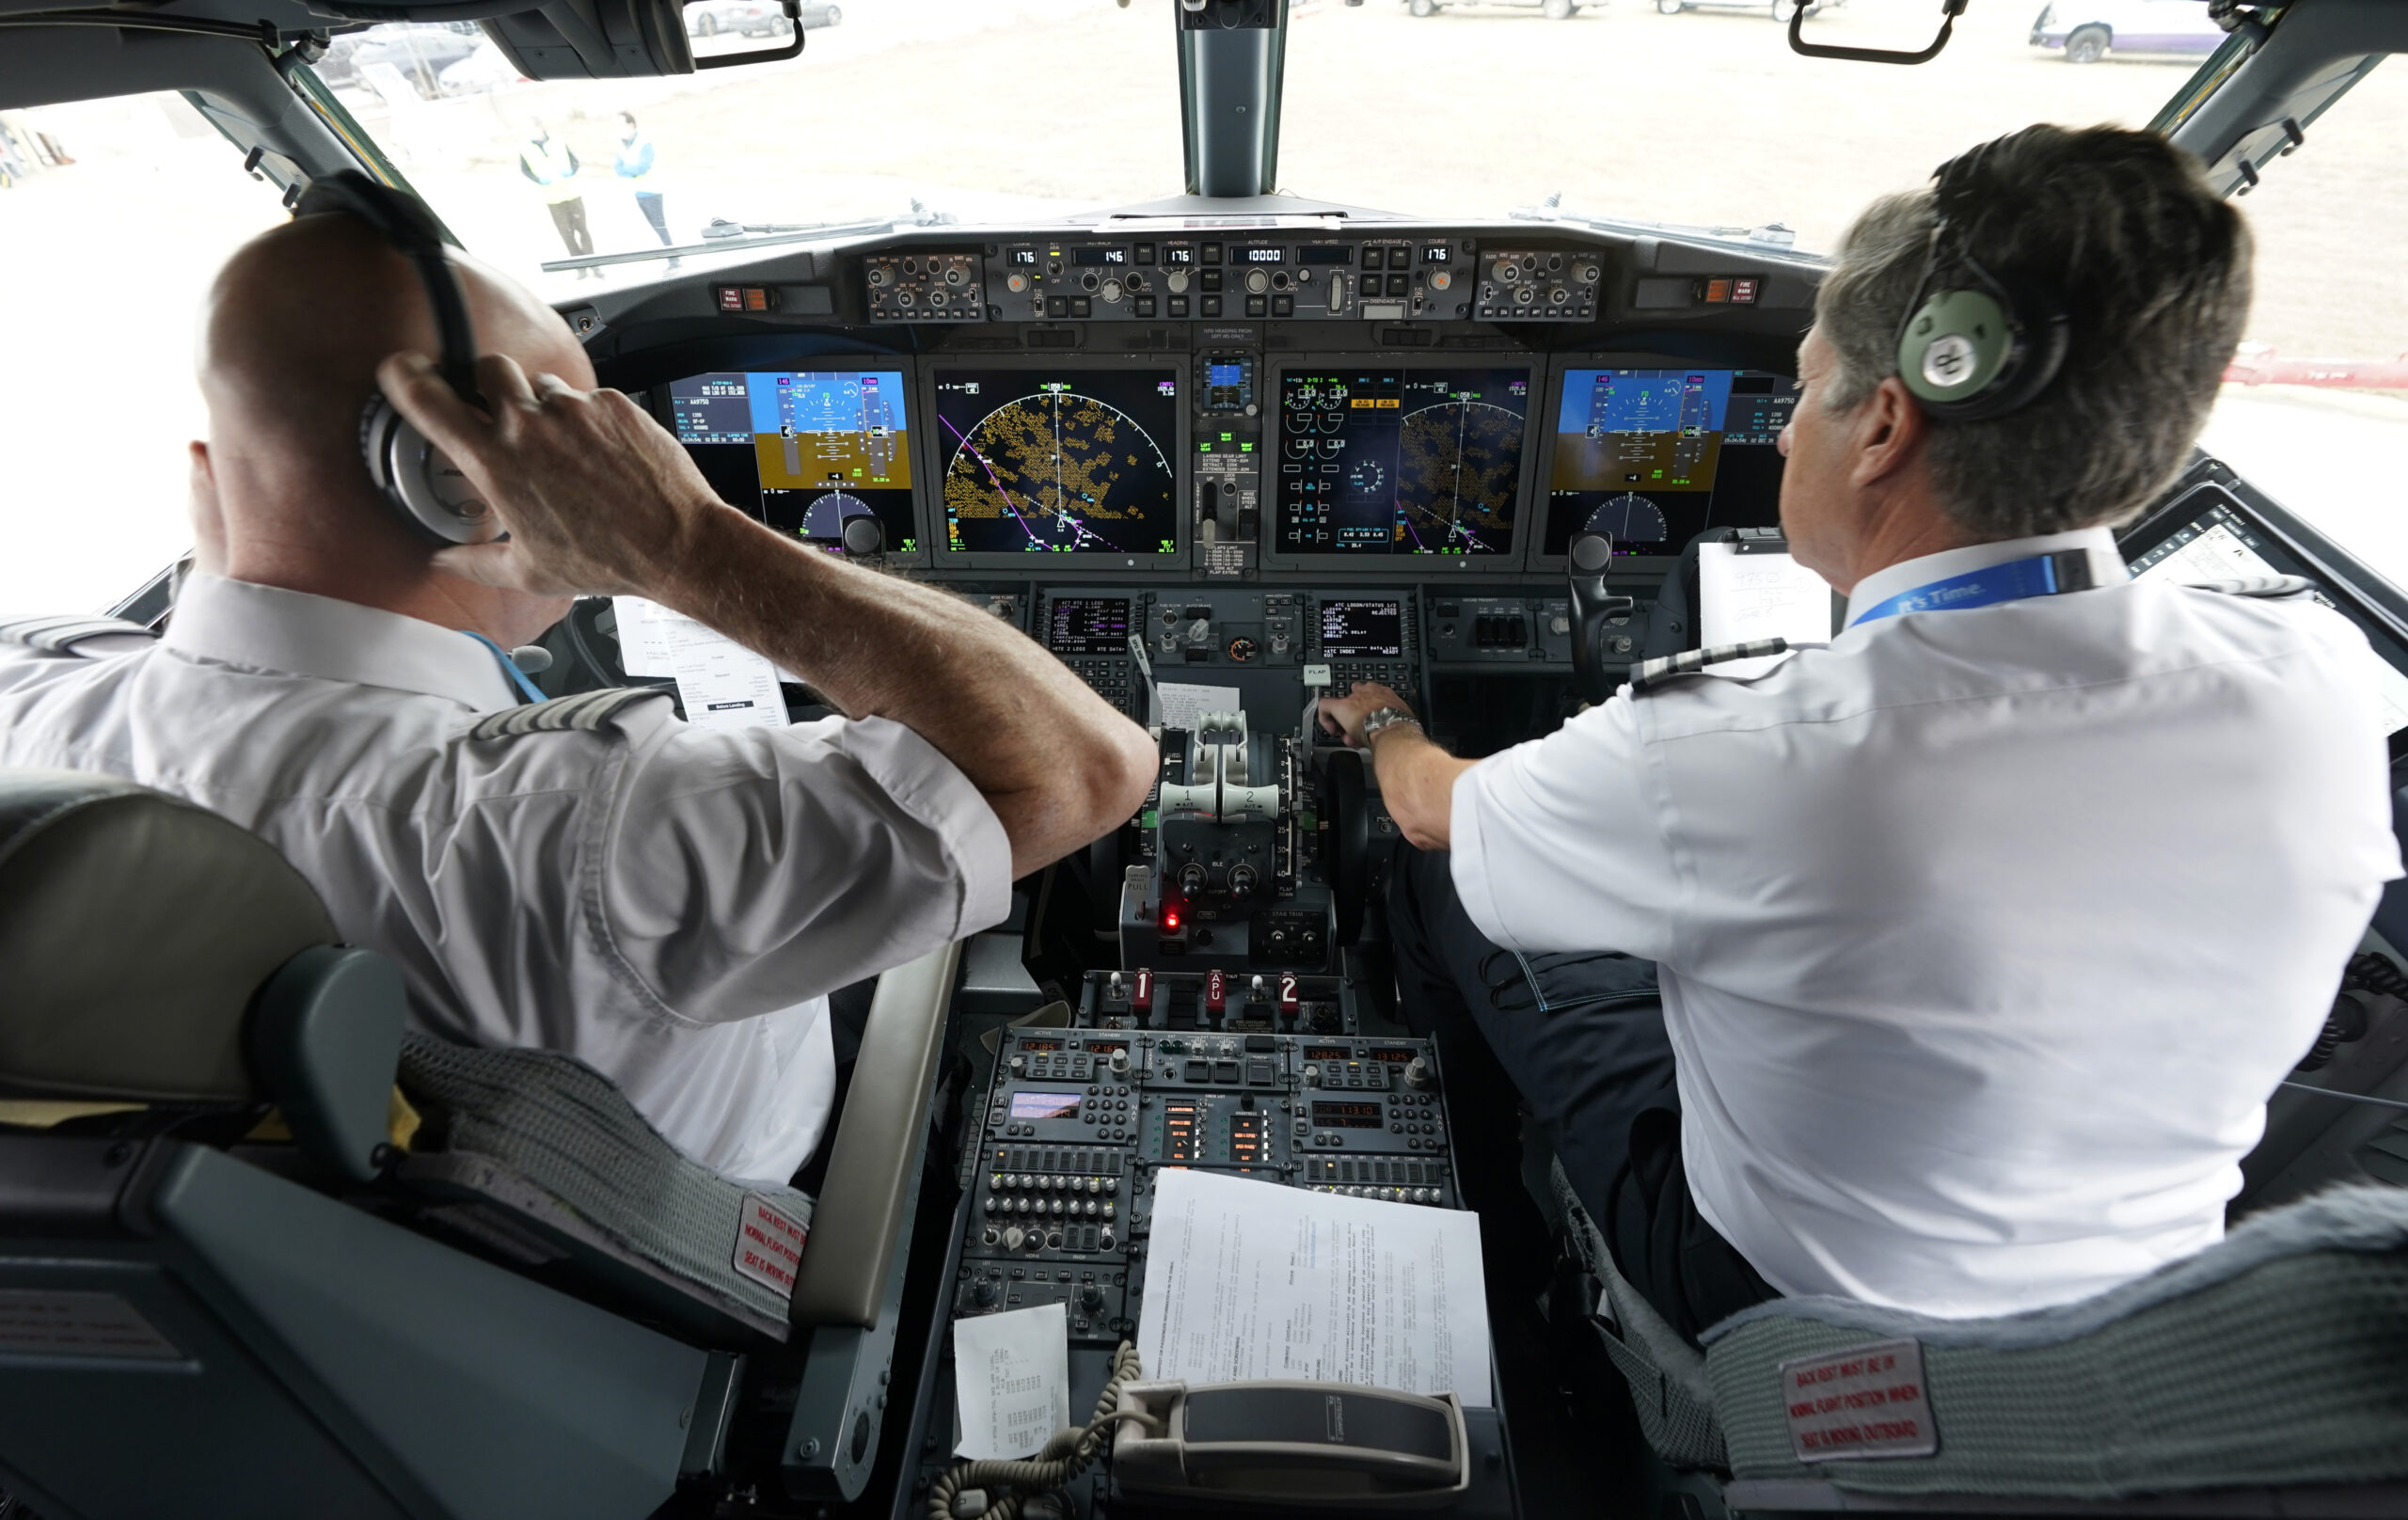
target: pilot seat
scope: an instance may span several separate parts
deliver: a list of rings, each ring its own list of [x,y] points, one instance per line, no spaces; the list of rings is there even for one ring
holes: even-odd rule
[[[721,1465],[746,1378],[780,1383],[788,1494],[836,1501],[860,1495],[875,1457],[945,1005],[958,958],[953,946],[880,978],[821,1197],[724,1179],[677,1153],[598,1073],[555,1052],[462,1049],[406,1030],[401,975],[376,954],[344,946],[313,890],[271,847],[210,812],[124,782],[62,771],[3,770],[0,785],[0,1490],[51,1520],[166,1512],[258,1516],[643,1516]]]

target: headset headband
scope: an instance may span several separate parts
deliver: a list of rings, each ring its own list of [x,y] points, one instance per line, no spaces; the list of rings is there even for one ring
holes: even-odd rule
[[[477,407],[484,405],[475,385],[475,343],[465,295],[450,264],[440,227],[419,198],[379,182],[357,170],[345,170],[314,179],[296,204],[295,216],[345,212],[367,223],[417,268],[434,315],[440,347],[438,372],[461,399]]]

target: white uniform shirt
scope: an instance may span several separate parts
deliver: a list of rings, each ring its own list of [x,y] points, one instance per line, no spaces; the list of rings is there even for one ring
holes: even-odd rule
[[[664,1136],[695,1159],[735,1177],[784,1182],[816,1148],[833,1097],[826,992],[1001,921],[1009,908],[1010,846],[990,807],[953,765],[911,731],[883,719],[726,731],[682,724],[665,700],[638,701],[594,728],[475,738],[471,726],[517,702],[492,650],[460,632],[350,603],[197,574],[186,583],[164,640],[100,658],[0,643],[0,764],[104,771],[193,800],[262,835],[317,888],[346,942],[383,952],[402,968],[417,1023],[470,1044],[551,1048],[576,1055],[613,1080]]]
[[[1835,1294],[1956,1318],[2081,1299],[2214,1243],[2272,1090],[2312,1042],[2384,881],[2400,874],[2370,649],[2347,620],[2303,598],[2273,602],[2129,580],[2104,529],[1952,551],[1895,566],[1857,587],[1851,615],[1915,585],[2040,553],[2083,546],[2103,584],[2095,591],[1868,621],[1750,681],[1695,675],[1634,699],[1628,692],[1465,773],[1451,797],[1452,874],[1471,919],[1499,944],[1531,952],[1614,948],[1658,960],[1682,1105],[1684,1159],[1700,1213],[1784,1294]]]

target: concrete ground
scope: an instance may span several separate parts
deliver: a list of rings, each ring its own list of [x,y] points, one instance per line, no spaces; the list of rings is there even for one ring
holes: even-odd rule
[[[2036,119],[2144,125],[2187,78],[2193,62],[2115,58],[2081,68],[2026,43],[2034,0],[1981,0],[1936,63],[1904,70],[1797,58],[1766,15],[1700,9],[1665,17],[1647,0],[1621,0],[1558,23],[1527,11],[1455,8],[1416,20],[1399,0],[1299,5],[1289,49],[1278,182],[1293,194],[1435,216],[1493,217],[1559,194],[1565,208],[1649,220],[1746,226],[1782,221],[1807,249],[1829,250],[1867,198],[1914,184],[1970,143]],[[594,238],[603,252],[657,245],[611,164],[618,111],[634,111],[654,139],[673,236],[689,241],[710,217],[784,223],[909,214],[912,200],[973,222],[1157,198],[1181,187],[1177,92],[1167,0],[852,0],[841,26],[812,32],[800,59],[667,80],[521,85],[435,103],[346,88],[343,98],[475,250],[557,298],[581,285],[537,266],[563,253],[540,194],[515,168],[528,122],[539,115],[578,150]],[[56,126],[82,162],[0,195],[0,282],[15,363],[0,374],[0,437],[12,457],[11,551],[0,557],[0,608],[103,602],[182,546],[182,438],[200,422],[184,372],[193,306],[223,252],[278,214],[272,193],[242,181],[229,150],[177,104],[141,102],[14,114]],[[2408,348],[2408,294],[2391,271],[2408,200],[2393,148],[2408,126],[2408,69],[2394,63],[2345,100],[2243,205],[2259,233],[2259,290],[2250,338],[2291,357],[2388,358]],[[2408,403],[2396,396],[2229,388],[2208,441],[2282,497],[2408,583],[2408,537],[2393,465],[2408,438]],[[1852,0],[1808,22],[1809,36],[1895,45],[1928,40],[1928,0]],[[611,283],[657,277],[657,264],[610,270]],[[764,44],[721,38],[709,52]]]

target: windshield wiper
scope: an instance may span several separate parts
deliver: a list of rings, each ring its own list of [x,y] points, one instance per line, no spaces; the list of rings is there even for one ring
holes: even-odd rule
[[[1795,251],[1796,232],[1778,221],[1758,227],[1714,227],[1648,221],[1562,210],[1557,196],[1539,206],[1514,208],[1508,213],[1512,219],[1568,224],[1598,230],[1667,235]]]
[[[698,242],[616,253],[590,255],[543,262],[540,267],[547,273],[637,262],[655,261],[795,243],[826,241],[840,237],[882,232],[904,227],[958,226],[958,218],[949,213],[931,211],[913,198],[910,214],[855,221],[788,224],[737,222],[715,217],[703,229]]]

